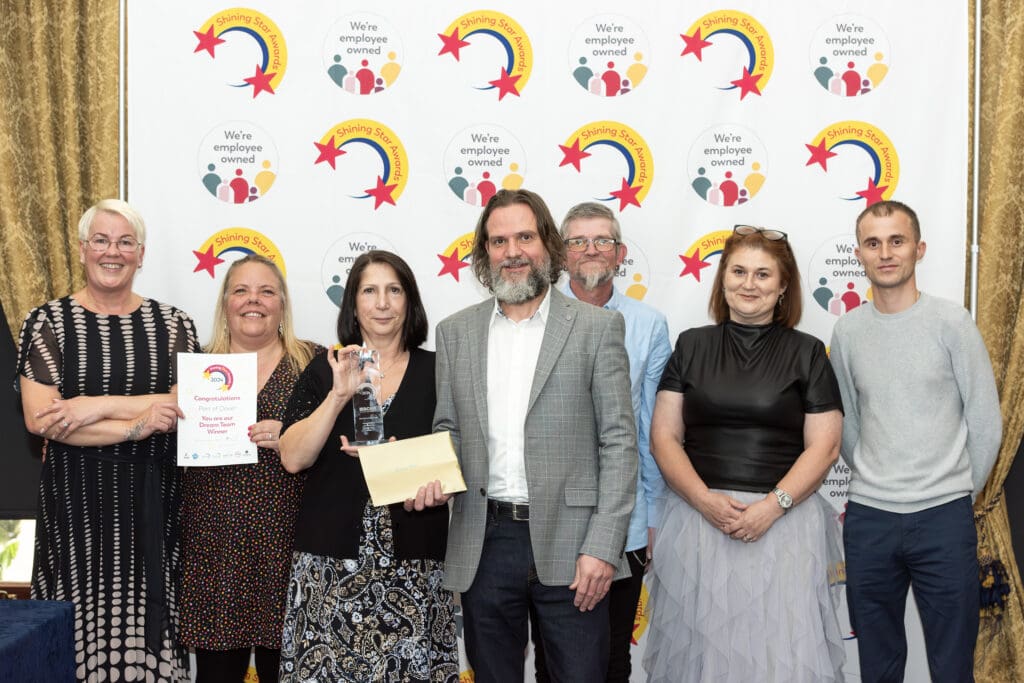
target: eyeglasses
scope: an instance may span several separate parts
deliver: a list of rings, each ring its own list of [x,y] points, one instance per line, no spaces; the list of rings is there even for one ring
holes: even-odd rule
[[[586,251],[591,243],[592,243],[597,251],[604,252],[612,251],[619,244],[618,240],[611,238],[596,238],[592,239],[586,238],[573,238],[564,240],[567,250],[574,252],[581,252]]]
[[[758,233],[767,240],[774,241],[780,241],[778,240],[788,241],[787,233],[779,230],[771,229],[748,225],[735,225],[732,233],[742,236],[748,236]]]
[[[139,246],[139,242],[134,238],[126,236],[112,242],[106,235],[96,234],[85,241],[94,252],[106,252],[113,242],[118,252],[125,253],[133,252],[137,250]]]

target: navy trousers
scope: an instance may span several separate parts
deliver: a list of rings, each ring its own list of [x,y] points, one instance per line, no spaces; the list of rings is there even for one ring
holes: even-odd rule
[[[539,582],[535,569],[529,531],[529,523],[489,512],[486,533],[479,566],[472,585],[462,596],[466,651],[477,683],[521,683],[524,679],[525,651],[527,646],[529,613],[532,606],[539,620],[549,672],[556,683],[592,683],[603,680],[607,666],[609,641],[608,600],[607,596],[590,612],[582,612],[572,604],[576,593],[565,586],[547,586]]]
[[[923,628],[929,669],[932,681],[973,682],[974,649],[979,627],[979,568],[977,558],[977,539],[970,496],[914,513],[892,513],[852,502],[847,507],[844,529],[847,579],[847,596],[852,626],[857,637],[861,676],[864,683],[903,682],[907,653],[904,618],[907,588],[912,586]]]

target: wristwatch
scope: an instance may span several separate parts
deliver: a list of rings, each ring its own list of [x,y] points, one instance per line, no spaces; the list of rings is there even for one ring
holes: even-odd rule
[[[779,505],[783,510],[784,513],[789,511],[793,504],[792,496],[788,493],[780,488],[775,488],[773,492],[777,499]]]

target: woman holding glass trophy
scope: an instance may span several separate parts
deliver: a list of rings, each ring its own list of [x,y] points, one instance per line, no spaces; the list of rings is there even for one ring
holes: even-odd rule
[[[412,271],[403,259],[387,251],[370,251],[355,260],[346,283],[337,325],[340,345],[316,357],[298,380],[285,415],[279,451],[287,471],[308,473],[299,516],[287,600],[281,657],[281,682],[395,680],[458,681],[458,659],[452,595],[441,586],[448,525],[447,505],[413,512],[400,504],[374,507],[353,445],[430,434],[435,404],[434,353],[418,348],[427,339],[428,321]]]

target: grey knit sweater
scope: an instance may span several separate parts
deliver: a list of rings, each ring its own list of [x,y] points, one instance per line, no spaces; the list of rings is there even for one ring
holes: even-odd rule
[[[1002,434],[999,402],[988,354],[977,329],[966,310],[955,304],[923,293],[913,306],[896,314],[883,314],[868,303],[841,317],[834,328],[830,352],[845,408],[841,454],[851,470],[849,499],[860,504],[898,513],[916,512],[971,494],[973,498],[981,491],[997,456]]]

